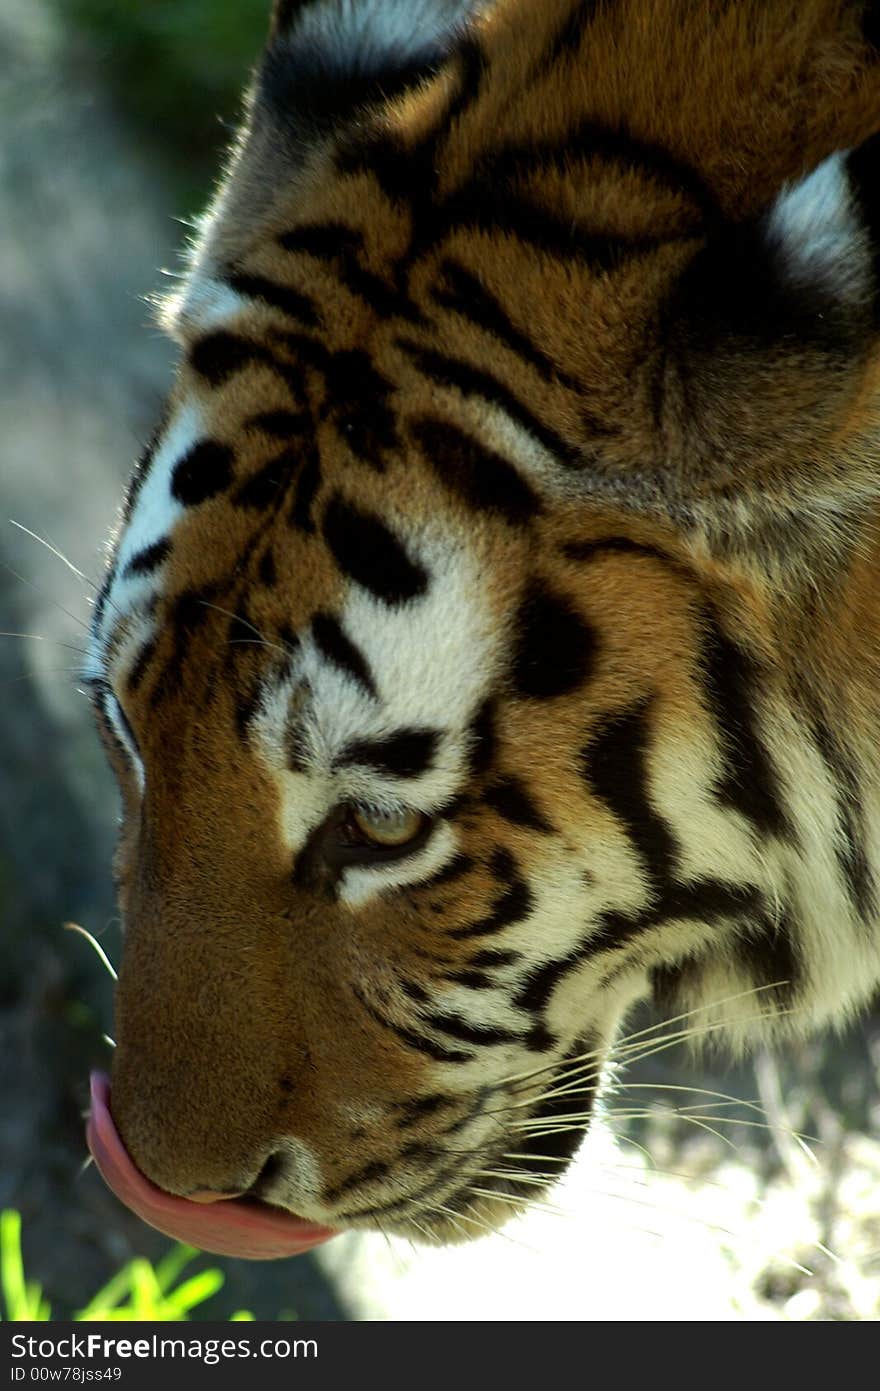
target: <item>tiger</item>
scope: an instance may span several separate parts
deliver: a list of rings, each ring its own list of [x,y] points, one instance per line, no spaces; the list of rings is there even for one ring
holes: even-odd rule
[[[624,1022],[643,1000],[740,1050],[843,1025],[872,1003],[880,970],[880,4],[840,0],[277,0],[227,165],[160,318],[180,356],[159,427],[136,466],[95,608],[85,675],[123,803],[115,876],[124,928],[111,1078],[96,1083],[90,1142],[108,1182],[154,1225],[237,1255],[285,1255],[344,1230],[374,1230],[442,1245],[498,1228],[564,1173],[593,1119]]]

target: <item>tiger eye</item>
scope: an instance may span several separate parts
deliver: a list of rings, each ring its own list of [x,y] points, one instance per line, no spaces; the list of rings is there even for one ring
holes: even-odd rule
[[[402,810],[391,812],[386,812],[376,808],[362,807],[354,807],[351,814],[353,821],[361,833],[370,841],[380,846],[401,846],[416,838],[423,826],[424,818],[421,812],[413,810]]]

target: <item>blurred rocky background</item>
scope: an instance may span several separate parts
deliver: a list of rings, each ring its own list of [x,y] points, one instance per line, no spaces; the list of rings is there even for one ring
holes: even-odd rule
[[[26,636],[0,638],[0,1206],[22,1210],[27,1273],[44,1284],[56,1317],[68,1316],[132,1253],[158,1257],[168,1243],[125,1213],[83,1161],[88,1070],[107,1064],[112,984],[84,939],[62,929],[71,919],[95,933],[112,960],[121,952],[109,874],[118,804],[75,677],[90,603],[127,473],[157,414],[171,371],[172,352],[152,326],[146,297],[162,289],[161,267],[175,269],[189,219],[203,206],[238,109],[239,91],[262,40],[269,0],[159,0],[144,6],[109,0],[2,0],[0,27],[0,629]],[[679,1047],[642,1060],[608,1104],[623,1144],[599,1134],[561,1194],[520,1228],[462,1249],[419,1253],[402,1243],[344,1238],[311,1257],[269,1265],[222,1261],[228,1281],[200,1315],[217,1318],[244,1306],[263,1318],[871,1319],[880,1316],[880,1159],[877,1076],[880,1026],[874,1017],[839,1041],[738,1069],[693,1064]],[[39,535],[84,574],[84,579],[9,519]],[[818,1137],[813,1164],[792,1131]],[[730,1096],[760,1101],[760,1110],[732,1104]]]

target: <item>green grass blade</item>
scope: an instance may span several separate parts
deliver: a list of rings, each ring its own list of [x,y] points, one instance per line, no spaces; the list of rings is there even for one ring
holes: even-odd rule
[[[199,1254],[196,1248],[179,1243],[169,1249],[155,1267],[156,1280],[162,1293],[166,1294],[170,1289],[188,1263]]]
[[[188,1311],[211,1297],[223,1286],[225,1277],[219,1269],[212,1268],[203,1271],[192,1277],[167,1295],[166,1300],[169,1307],[179,1311],[178,1317],[184,1317]]]
[[[35,1282],[26,1282],[21,1251],[21,1216],[16,1210],[8,1209],[0,1213],[0,1288],[2,1288],[5,1317],[8,1321],[48,1320],[51,1310],[49,1304],[43,1299],[41,1286]]]

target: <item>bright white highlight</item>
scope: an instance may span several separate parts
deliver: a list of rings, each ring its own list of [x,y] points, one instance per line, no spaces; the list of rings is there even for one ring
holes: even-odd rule
[[[778,198],[767,221],[770,239],[784,247],[786,271],[794,284],[806,286],[822,284],[835,298],[860,300],[870,282],[870,252],[848,184],[844,154],[837,153],[826,160],[798,184],[788,187]]]
[[[110,595],[114,603],[127,602],[124,596],[127,585],[138,584],[138,577],[124,578],[125,567],[136,554],[170,535],[185,508],[171,496],[171,478],[175,466],[198,441],[202,432],[200,412],[193,404],[186,404],[179,412],[152,460],[121,543],[117,559],[117,576]],[[155,587],[154,581],[147,577],[151,589]]]

